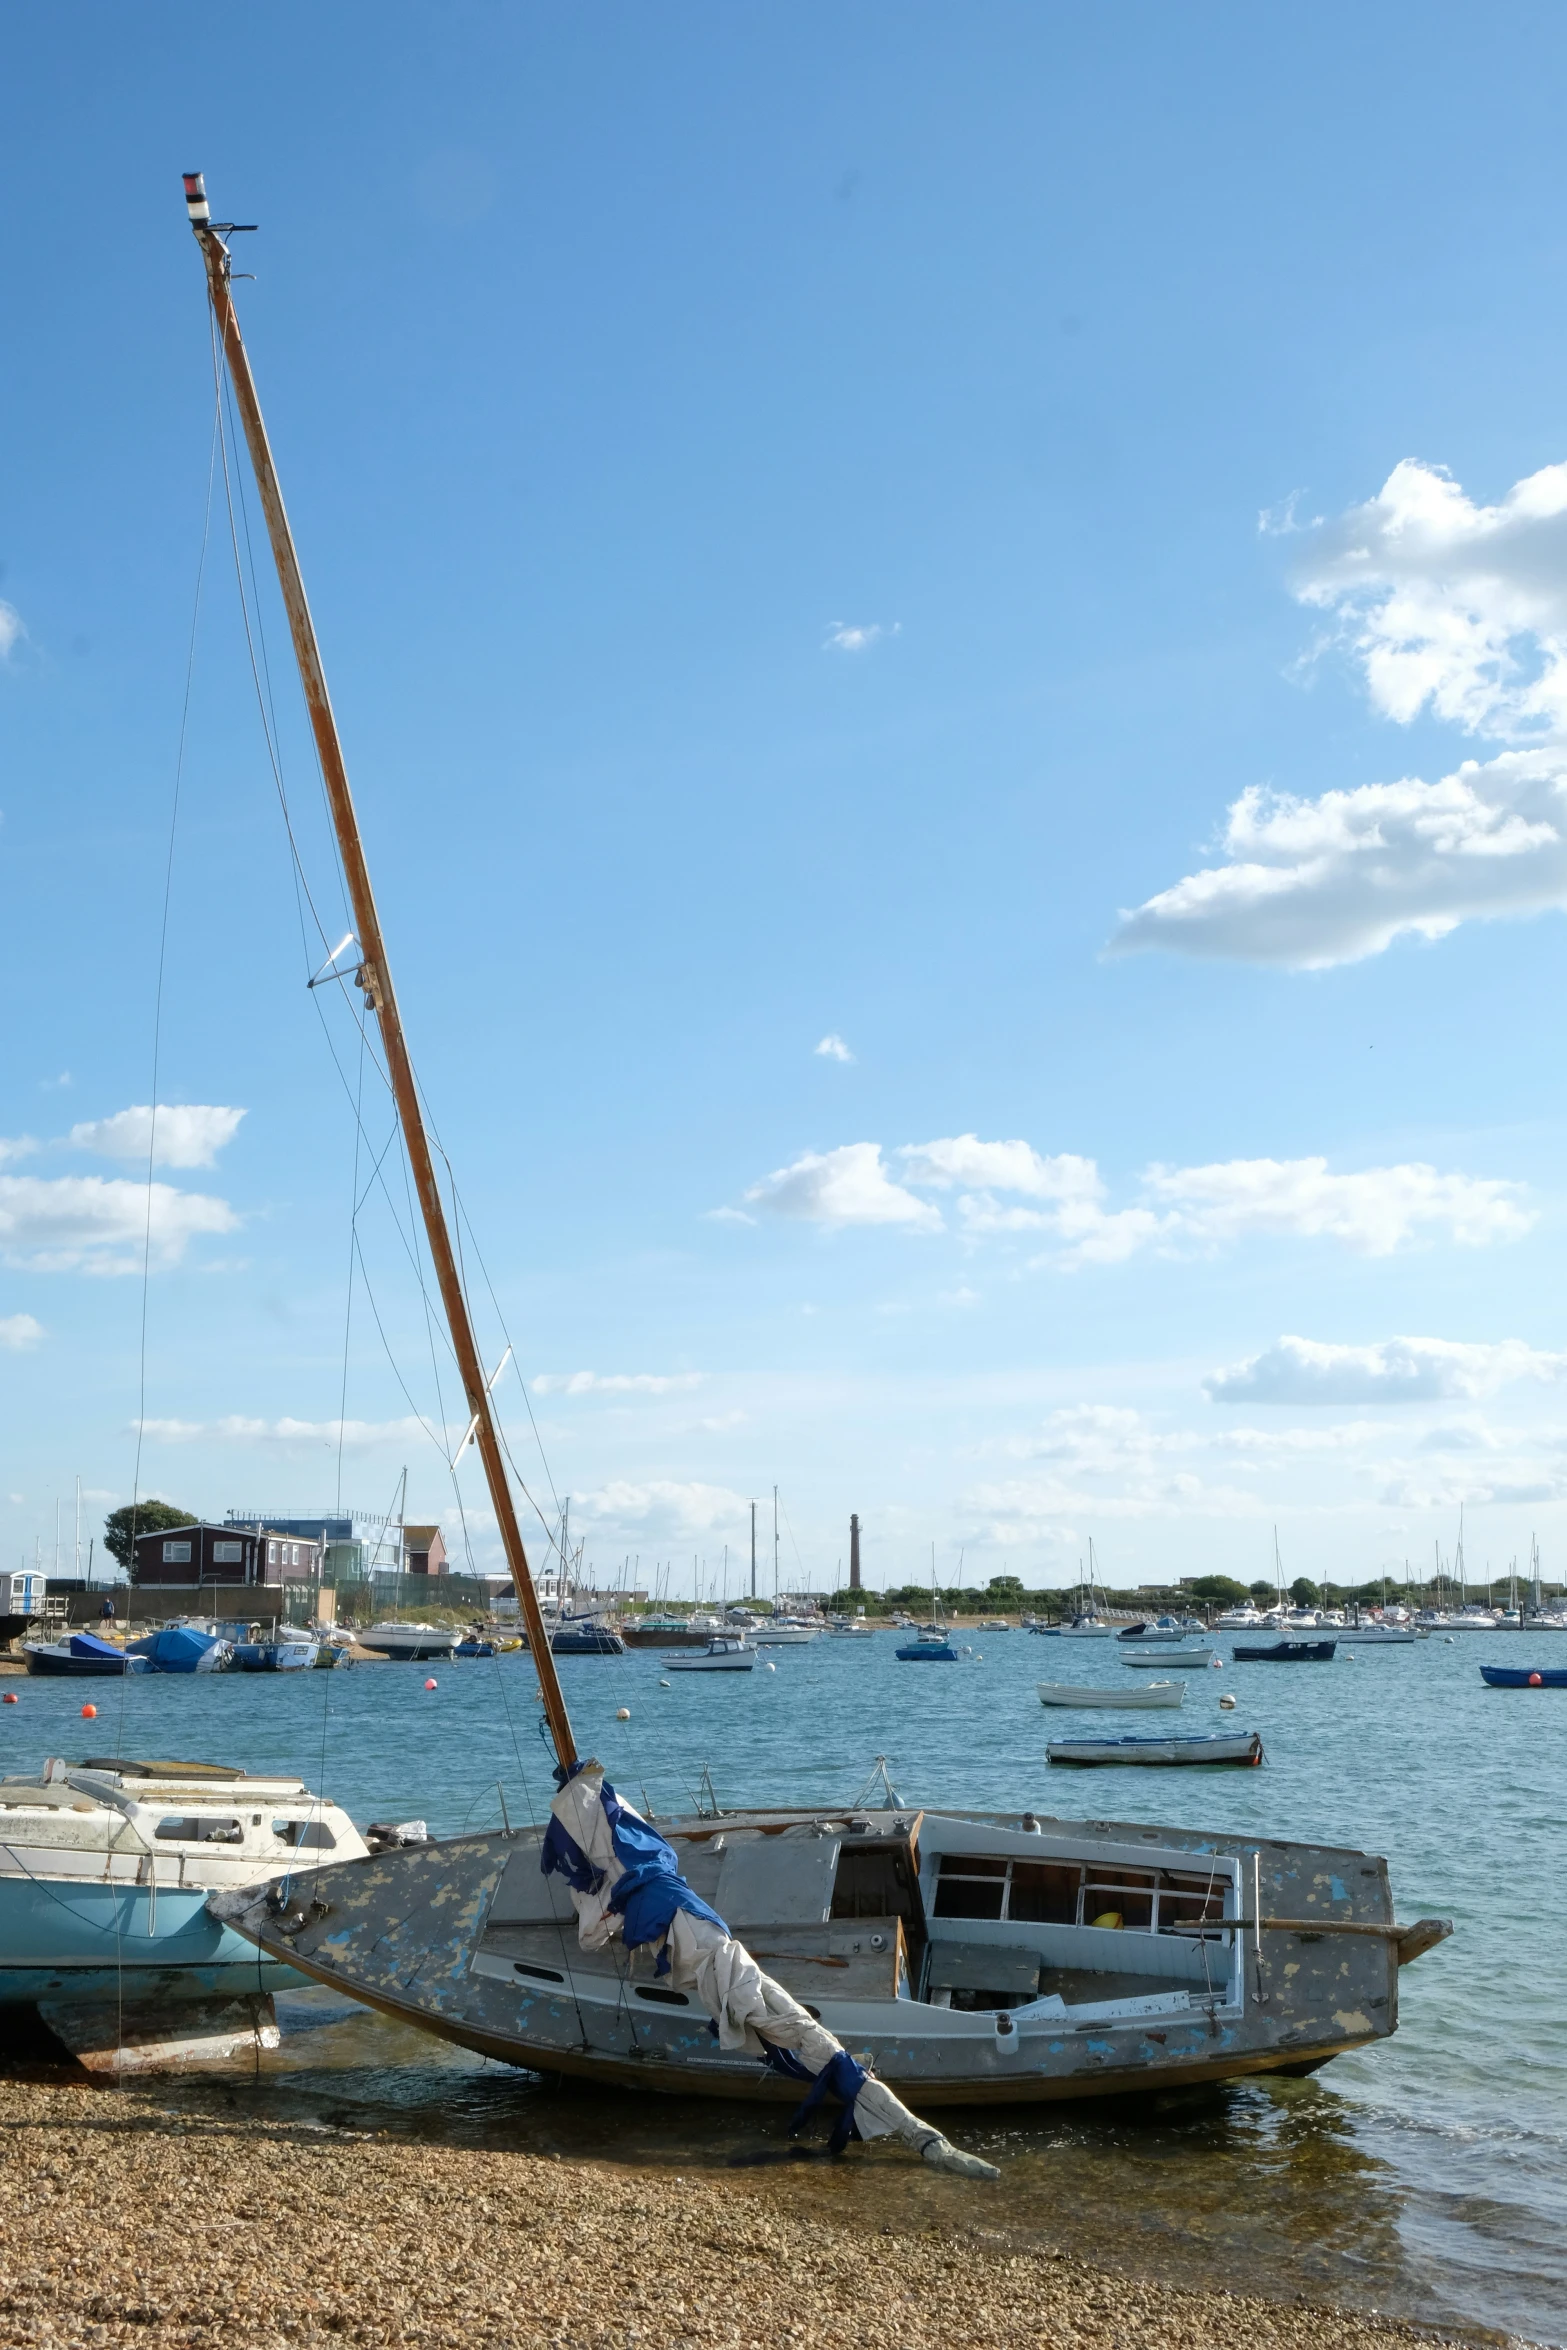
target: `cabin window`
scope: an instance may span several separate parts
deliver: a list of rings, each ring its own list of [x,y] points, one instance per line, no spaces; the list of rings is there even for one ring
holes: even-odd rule
[[[168,1815],[160,1821],[155,1831],[156,1839],[182,1842],[235,1844],[244,1842],[244,1831],[238,1818]]]
[[[951,1855],[942,1857],[935,1902],[935,1916],[978,1919],[999,1919],[1003,1916],[1010,1862],[987,1856]]]
[[[307,1850],[335,1850],[335,1837],[325,1822],[316,1819],[304,1820],[275,1819],[272,1824],[272,1832],[275,1840],[296,1849]]]
[[[165,1563],[188,1563],[191,1558],[191,1544],[189,1540],[179,1541],[165,1540],[162,1547],[162,1558]]]
[[[243,1546],[241,1542],[233,1540],[216,1540],[212,1547],[212,1556],[215,1564],[240,1564],[243,1559]]]

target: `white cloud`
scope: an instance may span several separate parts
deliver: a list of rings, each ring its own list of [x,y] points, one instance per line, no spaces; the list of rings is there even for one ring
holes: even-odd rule
[[[646,1374],[624,1374],[598,1375],[586,1370],[571,1374],[540,1374],[531,1381],[534,1392],[540,1394],[560,1393],[571,1396],[590,1394],[640,1394],[661,1395],[693,1389],[702,1383],[704,1375],[696,1372],[664,1375]]]
[[[824,1057],[845,1064],[853,1063],[856,1057],[841,1036],[835,1032],[825,1035],[813,1049],[816,1057]]]
[[[176,1418],[148,1418],[141,1424],[143,1433],[154,1440],[175,1443],[214,1440],[300,1449],[338,1448],[340,1438],[345,1449],[366,1449],[393,1443],[405,1444],[428,1437],[422,1421],[411,1415],[381,1423],[354,1419],[310,1421],[287,1416],[274,1420],[230,1414],[211,1422],[189,1421]]]
[[[1515,1183],[1442,1172],[1420,1162],[1332,1173],[1324,1158],[1235,1160],[1184,1169],[1153,1165],[1141,1177],[1141,1200],[1114,1208],[1095,1161],[1071,1154],[1044,1157],[1023,1141],[986,1142],[971,1134],[898,1148],[893,1154],[906,1181],[892,1180],[877,1144],[860,1142],[825,1154],[809,1153],[747,1192],[746,1199],[769,1212],[832,1226],[899,1225],[928,1232],[945,1227],[939,1209],[916,1194],[975,1182],[987,1188],[961,1191],[957,1203],[959,1231],[969,1241],[1037,1234],[1056,1242],[1056,1250],[1033,1261],[1040,1267],[1116,1263],[1154,1245],[1171,1254],[1229,1244],[1254,1236],[1334,1240],[1365,1255],[1385,1255],[1418,1240],[1439,1237],[1470,1247],[1517,1239],[1537,1221]]]
[[[854,624],[835,621],[829,625],[823,648],[852,654],[865,652],[882,639],[897,636],[901,631],[901,623],[894,623],[888,626],[878,623]]]
[[[1223,838],[1225,861],[1192,874],[1122,918],[1111,952],[1153,947],[1314,969],[1378,954],[1402,934],[1438,939],[1467,919],[1521,917],[1567,905],[1567,465],[1550,466],[1518,483],[1497,506],[1478,506],[1441,470],[1406,459],[1373,500],[1308,533],[1295,587],[1302,601],[1334,616],[1332,642],[1348,646],[1376,712],[1402,724],[1424,712],[1511,746],[1489,762],[1466,761],[1435,784],[1418,778],[1333,790],[1311,800],[1251,787],[1231,805]]]
[[[1123,917],[1108,951],[1117,954],[1153,948],[1302,969],[1327,968],[1381,952],[1403,934],[1439,939],[1467,919],[1524,916],[1567,904],[1567,767],[1554,750],[1508,752],[1484,764],[1469,760],[1435,785],[1415,779],[1328,792],[1313,801],[1251,787],[1230,807],[1223,844],[1230,861],[1192,874]]]
[[[148,1240],[153,1265],[169,1268],[180,1261],[191,1238],[236,1230],[240,1220],[226,1201],[210,1195],[180,1192],[163,1183],[144,1185],[127,1179],[0,1177],[0,1251],[7,1262],[40,1271],[79,1271],[97,1274],[127,1274],[140,1270],[144,1245]]]
[[[14,1137],[0,1137],[0,1166],[35,1154],[40,1146],[35,1138],[25,1135]]]
[[[30,1314],[18,1313],[0,1319],[0,1348],[9,1351],[22,1351],[35,1345],[44,1335],[43,1326]]]
[[[1402,1336],[1367,1346],[1333,1345],[1285,1335],[1271,1347],[1231,1369],[1214,1373],[1203,1384],[1213,1401],[1290,1405],[1347,1405],[1477,1398],[1519,1379],[1552,1382],[1567,1376],[1567,1354],[1543,1352],[1518,1341],[1471,1343]]]
[[[0,600],[0,659],[8,657],[14,646],[26,633],[20,616],[15,607],[8,602]]]
[[[1215,1244],[1257,1234],[1336,1239],[1360,1253],[1378,1257],[1430,1232],[1470,1247],[1521,1237],[1537,1219],[1520,1204],[1519,1187],[1504,1181],[1443,1174],[1421,1163],[1400,1164],[1341,1175],[1330,1173],[1324,1158],[1289,1161],[1239,1160],[1186,1169],[1152,1168],[1146,1178],[1149,1191],[1171,1211],[1166,1229]]]
[[[869,1142],[847,1145],[824,1154],[808,1152],[745,1193],[746,1200],[770,1214],[840,1228],[850,1226],[896,1225],[922,1231],[941,1230],[943,1220],[938,1210],[892,1180],[883,1164],[879,1144]]]
[[[735,1534],[749,1522],[749,1506],[745,1498],[720,1486],[659,1480],[640,1484],[618,1481],[573,1499],[572,1512],[602,1537],[611,1532],[648,1538],[689,1539],[716,1532]]]
[[[151,1146],[154,1164],[180,1168],[213,1166],[218,1152],[231,1140],[245,1113],[243,1109],[211,1105],[159,1105],[155,1127],[150,1106],[134,1106],[100,1120],[79,1123],[72,1128],[67,1141],[74,1147],[121,1160],[146,1163]]]

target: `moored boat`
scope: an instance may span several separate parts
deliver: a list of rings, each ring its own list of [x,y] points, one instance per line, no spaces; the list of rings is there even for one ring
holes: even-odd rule
[[[915,1642],[898,1645],[894,1654],[898,1661],[923,1662],[962,1662],[971,1652],[968,1647],[955,1644],[944,1627],[933,1625],[920,1628]]]
[[[1567,1667],[1537,1665],[1532,1667],[1483,1665],[1479,1667],[1482,1678],[1489,1686],[1503,1688],[1567,1688]]]
[[[459,1634],[424,1623],[381,1622],[355,1634],[359,1646],[392,1661],[415,1662],[445,1660],[451,1658]]]
[[[550,1648],[555,1655],[570,1656],[593,1655],[619,1655],[625,1652],[625,1643],[617,1631],[597,1618],[568,1619],[555,1628],[550,1637]]]
[[[321,1859],[362,1857],[368,1849],[343,1811],[296,1780],[195,1763],[98,1758],[74,1765],[53,1759],[38,1772],[0,1779],[0,2004],[35,2003],[58,2036],[93,2069],[115,2071],[222,2057],[245,2045],[277,2044],[269,1994],[300,1979],[283,1960],[259,1960],[253,1945],[207,1914],[207,1896],[283,1872],[291,1890]]]
[[[151,1634],[126,1642],[126,1653],[146,1655],[152,1670],[162,1673],[205,1673],[225,1670],[233,1660],[234,1644],[208,1625],[185,1621],[166,1625]]]
[[[149,1656],[122,1648],[95,1635],[77,1633],[55,1642],[23,1642],[22,1651],[28,1673],[43,1677],[116,1677],[149,1673],[153,1668]]]
[[[1157,1667],[1192,1669],[1206,1667],[1213,1659],[1217,1652],[1209,1645],[1174,1647],[1137,1645],[1125,1648],[1117,1647],[1116,1653],[1123,1664],[1138,1668]]]
[[[1301,1662],[1331,1662],[1336,1652],[1337,1636],[1321,1639],[1285,1638],[1262,1644],[1236,1641],[1233,1648],[1234,1661]]]
[[[748,1645],[743,1634],[718,1634],[711,1639],[704,1654],[678,1657],[670,1660],[668,1670],[672,1672],[749,1672],[755,1668],[756,1654]]]
[[[1165,1737],[1129,1735],[1114,1739],[1077,1738],[1050,1742],[1045,1750],[1050,1764],[1079,1766],[1120,1765],[1198,1766],[1213,1765],[1257,1766],[1265,1760],[1260,1734],[1218,1732]]]
[[[1129,1684],[1110,1689],[1097,1689],[1068,1684],[1037,1684],[1040,1702],[1048,1707],[1132,1710],[1150,1710],[1179,1707],[1185,1702],[1186,1682],[1155,1681],[1147,1684]]]

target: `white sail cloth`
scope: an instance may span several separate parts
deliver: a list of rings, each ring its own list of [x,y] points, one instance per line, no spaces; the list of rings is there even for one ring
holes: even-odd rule
[[[710,1917],[676,1909],[664,1941],[671,1986],[693,1994],[717,2025],[720,2048],[763,2054],[763,2042],[789,2051],[814,2080],[843,2050],[844,2045],[759,1966],[744,1946]],[[602,1880],[595,1891],[572,1890],[581,1948],[602,1951],[621,1936],[623,1920],[609,1903],[623,1869],[603,1800],[603,1766],[588,1762],[555,1797],[551,1813]],[[862,2139],[897,2137],[934,2166],[973,2176],[996,2177],[995,2168],[952,2147],[943,2134],[914,2115],[867,2067],[864,2056],[854,2059],[868,2073],[854,2100],[854,2121]],[[642,1825],[641,1817],[617,1794],[617,1807]]]

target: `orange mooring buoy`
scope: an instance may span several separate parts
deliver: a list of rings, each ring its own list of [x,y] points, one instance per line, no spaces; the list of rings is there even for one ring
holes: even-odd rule
[[[1542,1675],[1537,1671],[1532,1671],[1528,1677],[1528,1686],[1533,1687],[1543,1686]]]
[[[430,1691],[434,1690],[439,1686],[435,1678],[427,1678],[424,1684],[425,1690]]]
[[[81,1716],[85,1719],[94,1719],[97,1715],[97,1707],[89,1702],[81,1707]]]
[[[17,1704],[19,1700],[18,1696],[14,1693],[6,1692],[3,1698],[4,1704]]]

